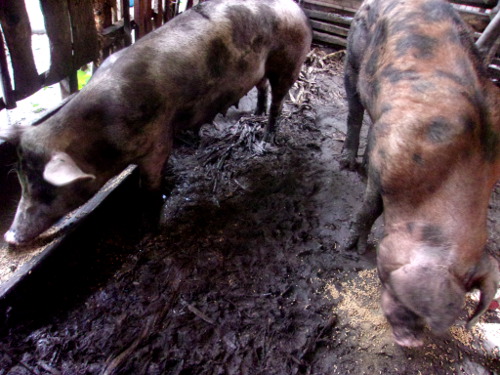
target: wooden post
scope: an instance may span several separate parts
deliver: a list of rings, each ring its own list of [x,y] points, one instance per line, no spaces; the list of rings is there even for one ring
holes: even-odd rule
[[[74,72],[60,82],[60,86],[61,94],[62,98],[66,98],[70,96],[72,94],[78,91],[78,84],[77,71],[74,71]]]
[[[123,19],[124,21],[125,43],[125,47],[131,45],[131,27],[130,14],[129,7],[130,9],[130,4],[129,0],[121,0],[122,14]]]
[[[7,61],[5,48],[2,35],[0,32],[0,66],[1,82],[3,91],[4,101],[5,108],[12,109],[16,107],[16,101],[13,92],[12,88],[10,75],[8,69],[8,65]]]
[[[57,82],[63,77],[69,76],[73,69],[72,62],[73,50],[72,52],[71,26],[67,1],[63,0],[40,0],[41,8],[44,18],[47,35],[49,40],[51,56],[50,59],[50,69],[45,75],[44,85]]]
[[[156,0],[157,6],[157,12],[153,12],[153,16],[154,20],[155,28],[157,28],[161,26],[163,22],[163,0]]]
[[[37,72],[32,51],[31,34],[31,29],[24,1],[0,0],[0,22],[10,54],[14,74],[15,94],[17,99],[21,99],[26,97],[41,88],[41,80]]]
[[[151,0],[135,0],[134,5],[134,11],[135,33],[135,37],[136,41],[148,33],[152,30],[151,19],[152,13],[151,4]]]
[[[163,17],[164,19],[164,23],[168,22],[169,20],[173,18],[174,14],[172,0],[165,0],[165,4]]]

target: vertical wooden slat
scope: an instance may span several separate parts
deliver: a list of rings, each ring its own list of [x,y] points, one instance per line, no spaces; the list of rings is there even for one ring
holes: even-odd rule
[[[99,54],[99,46],[93,10],[91,1],[87,0],[70,0],[68,3],[72,28],[73,46],[73,68],[76,70],[85,64],[96,59]]]
[[[173,19],[173,7],[172,0],[165,0],[165,7],[163,16],[164,20],[163,19],[164,23],[169,21],[172,17]]]
[[[28,94],[41,87],[41,81],[38,75],[35,64],[31,44],[31,29],[24,1],[16,0],[0,0],[0,23],[2,27],[7,45],[9,49],[14,73],[14,78],[16,98],[23,98]]]
[[[7,61],[5,48],[2,34],[0,32],[0,69],[1,81],[4,99],[4,104],[7,109],[12,109],[16,107],[16,101],[13,92],[11,82],[10,73],[9,75],[8,65]]]
[[[129,0],[122,0],[121,4],[122,8],[122,15],[124,22],[125,42],[125,46],[127,46],[131,45],[131,27],[130,16],[130,12],[129,7],[130,9],[130,4]]]
[[[45,26],[49,41],[51,56],[51,61],[50,68],[45,77],[45,82],[53,82],[71,74],[73,67],[72,60],[73,56],[72,49],[71,28],[69,16],[68,0],[40,0],[41,9],[44,16]]]
[[[153,15],[155,26],[155,28],[157,28],[161,26],[163,22],[163,0],[156,0],[156,4],[155,4],[157,9],[155,13]]]
[[[137,40],[152,30],[151,19],[151,0],[135,0],[134,5],[134,20],[136,25],[135,30],[135,36],[136,40]]]

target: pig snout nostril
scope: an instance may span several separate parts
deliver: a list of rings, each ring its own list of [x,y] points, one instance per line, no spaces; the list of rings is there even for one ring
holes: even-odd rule
[[[16,245],[19,243],[17,239],[16,238],[16,234],[14,231],[10,230],[4,234],[4,239],[7,243],[12,245]]]

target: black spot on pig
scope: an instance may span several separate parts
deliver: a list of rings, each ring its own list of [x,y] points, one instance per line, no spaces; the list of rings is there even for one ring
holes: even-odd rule
[[[435,72],[436,76],[442,78],[453,81],[455,83],[461,86],[467,87],[469,85],[467,79],[466,81],[466,77],[460,76],[456,74],[446,71],[444,71],[440,69],[436,69]]]
[[[395,84],[402,80],[406,80],[413,81],[420,79],[420,75],[414,69],[403,70],[396,68],[392,63],[383,69],[381,73],[381,76],[388,79],[390,83]]]
[[[415,163],[419,165],[423,165],[424,163],[424,161],[422,155],[418,154],[419,153],[414,153],[412,158]]]
[[[439,44],[438,40],[430,36],[422,34],[416,33],[410,33],[403,36],[397,41],[396,46],[396,50],[399,58],[408,54],[412,49],[414,52],[414,56],[419,59],[430,59],[434,57],[437,47],[438,49]]]
[[[421,240],[427,244],[433,247],[438,247],[443,246],[446,242],[446,238],[442,231],[440,227],[435,225],[427,224],[422,227],[421,237],[422,235]]]
[[[430,141],[434,143],[440,143],[449,141],[453,133],[453,127],[445,118],[439,117],[433,120],[428,126],[427,131],[427,136]]]
[[[461,121],[465,133],[473,133],[474,130],[476,126],[474,119],[469,115],[466,115],[462,117]]]
[[[231,54],[223,40],[221,38],[217,38],[211,41],[207,49],[206,60],[206,65],[208,68],[210,75],[214,78],[220,78],[225,72],[229,63],[231,58]]]
[[[433,82],[424,80],[419,80],[421,81],[416,81],[412,86],[412,90],[418,93],[425,93],[435,89],[435,86]]]

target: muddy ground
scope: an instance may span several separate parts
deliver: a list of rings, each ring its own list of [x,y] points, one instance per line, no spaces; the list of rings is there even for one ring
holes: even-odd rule
[[[87,233],[33,276],[6,305],[0,328],[0,375],[63,374],[232,374],[236,375],[271,374],[500,374],[499,355],[500,315],[497,309],[488,312],[471,332],[465,331],[463,324],[472,302],[468,302],[461,320],[444,337],[427,336],[424,347],[410,350],[396,346],[379,307],[379,284],[375,269],[375,249],[383,224],[377,222],[371,250],[364,256],[342,250],[352,216],[360,203],[365,183],[358,174],[340,170],[338,161],[345,133],[346,106],[343,89],[341,53],[328,57],[323,50],[311,57],[285,109],[275,147],[260,143],[265,118],[251,116],[254,94],[246,98],[224,118],[202,128],[199,138],[188,132],[181,137],[166,171],[163,227],[157,232],[142,232],[134,195],[126,194],[115,199],[112,211],[87,225]],[[496,257],[499,242],[500,198],[497,192],[492,199],[489,223],[492,234],[489,243]]]

